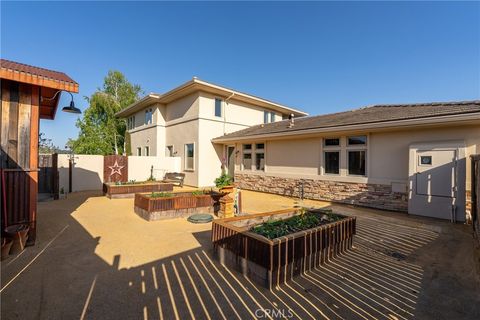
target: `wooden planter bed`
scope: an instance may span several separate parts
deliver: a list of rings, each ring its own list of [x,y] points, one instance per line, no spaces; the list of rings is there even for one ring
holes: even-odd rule
[[[103,189],[104,195],[111,199],[114,198],[133,198],[136,193],[157,192],[173,191],[173,183],[155,182],[144,182],[146,183],[141,183],[125,184],[117,185],[113,183],[103,183]]]
[[[253,281],[270,289],[289,280],[294,276],[303,273],[320,265],[351,248],[356,228],[356,217],[341,216],[341,220],[324,224],[313,228],[301,231],[271,240],[252,231],[252,227],[257,226],[271,219],[284,219],[297,215],[297,211],[290,209],[280,211],[214,220],[212,226],[212,239],[215,258],[228,267],[236,269]],[[318,210],[308,210],[312,212],[322,212]]]
[[[151,194],[135,194],[135,202],[134,200],[135,211],[138,215],[148,221],[152,221],[171,218],[183,217],[187,217],[193,214],[200,213],[214,213],[214,205],[215,207],[214,195],[208,194],[195,195],[190,192],[184,192],[180,193],[175,193],[168,197],[151,197]]]

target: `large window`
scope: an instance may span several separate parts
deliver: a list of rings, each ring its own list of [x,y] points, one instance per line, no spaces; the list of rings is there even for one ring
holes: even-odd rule
[[[192,143],[190,144],[185,144],[185,170],[194,170],[194,144]]]
[[[351,150],[349,151],[348,152],[348,174],[351,175],[358,175],[365,176],[366,174],[366,151],[364,150]]]
[[[324,174],[333,174],[337,175],[340,174],[340,156],[341,152],[340,137],[332,137],[330,138],[325,138],[324,141]]]
[[[265,169],[265,147],[264,143],[259,143],[255,144],[255,170],[260,171],[264,171]]]
[[[145,149],[145,156],[150,156],[149,147],[150,146],[145,146],[144,151]]]
[[[251,170],[252,168],[252,144],[244,144],[242,147],[243,152],[242,163],[242,169],[245,170]]]
[[[152,123],[153,119],[153,111],[150,107],[150,109],[145,110],[145,124],[147,124],[147,125]]]
[[[137,156],[141,156],[142,154],[141,149],[142,151],[141,147],[137,147]]]
[[[220,99],[215,99],[215,116],[218,117],[222,117],[222,100]]]
[[[338,174],[340,173],[339,168],[340,170],[340,152],[338,151],[327,151],[324,153],[324,157],[325,165],[324,170],[325,174]]]

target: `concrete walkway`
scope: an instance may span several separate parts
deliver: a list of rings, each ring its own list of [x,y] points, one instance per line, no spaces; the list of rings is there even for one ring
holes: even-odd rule
[[[469,227],[431,219],[411,217],[404,214],[356,208],[315,201],[304,201],[305,206],[329,206],[339,213],[358,216],[358,230],[352,251],[332,262],[273,291],[258,287],[235,272],[227,270],[211,259],[210,224],[196,225],[181,219],[153,222],[147,222],[136,216],[133,210],[133,199],[110,200],[100,195],[89,193],[77,193],[64,200],[39,203],[37,244],[19,255],[2,262],[1,319],[210,319],[278,318],[305,319],[479,319],[480,313],[478,254]],[[281,209],[298,204],[298,200],[277,196],[243,191],[243,210],[250,213]]]

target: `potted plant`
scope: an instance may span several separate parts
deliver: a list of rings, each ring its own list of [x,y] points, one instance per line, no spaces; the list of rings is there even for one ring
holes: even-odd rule
[[[215,184],[219,191],[223,193],[229,193],[233,192],[233,188],[234,188],[233,184],[233,180],[231,176],[224,172],[222,172],[222,173],[219,177],[214,180]]]

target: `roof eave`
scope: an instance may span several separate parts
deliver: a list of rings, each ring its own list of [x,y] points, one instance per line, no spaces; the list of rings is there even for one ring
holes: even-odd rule
[[[211,140],[214,143],[222,143],[238,141],[242,141],[273,138],[293,137],[305,135],[338,132],[354,131],[376,129],[399,127],[400,128],[412,126],[432,125],[446,123],[444,124],[449,124],[460,121],[476,120],[480,120],[480,112],[476,112],[472,113],[466,113],[454,115],[440,116],[425,118],[406,119],[402,120],[385,121],[373,123],[368,123],[319,128],[301,130],[284,132],[271,133],[252,135],[248,135],[240,137],[218,137]]]
[[[154,94],[149,94],[141,99],[134,103],[133,103],[115,114],[116,117],[124,118],[129,116],[134,113],[151,104],[157,102],[159,102],[160,95]]]

